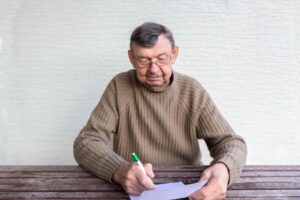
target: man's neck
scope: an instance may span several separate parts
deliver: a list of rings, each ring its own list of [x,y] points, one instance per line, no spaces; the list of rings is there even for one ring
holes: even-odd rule
[[[143,84],[146,88],[154,92],[161,92],[165,90],[172,84],[174,78],[174,74],[172,71],[172,74],[167,83],[162,86],[156,86],[158,87],[152,86],[148,86],[150,85]]]

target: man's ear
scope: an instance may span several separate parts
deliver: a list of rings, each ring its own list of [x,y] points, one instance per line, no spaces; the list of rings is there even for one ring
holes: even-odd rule
[[[128,57],[133,67],[135,67],[135,63],[133,51],[132,50],[128,50]]]
[[[179,47],[177,46],[175,46],[172,51],[172,64],[174,64],[175,63],[178,56],[179,51]]]

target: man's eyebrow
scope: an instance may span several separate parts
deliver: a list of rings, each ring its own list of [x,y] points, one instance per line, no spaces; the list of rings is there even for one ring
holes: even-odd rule
[[[141,56],[136,56],[139,58],[145,59],[149,59],[149,57]]]
[[[144,59],[142,58],[151,59],[149,57],[141,56],[143,55],[139,55],[136,57],[140,58]],[[168,53],[166,52],[160,54],[156,57],[159,57],[163,55],[166,55]]]
[[[159,57],[163,55],[167,55],[167,53],[165,52],[160,54],[156,57]]]

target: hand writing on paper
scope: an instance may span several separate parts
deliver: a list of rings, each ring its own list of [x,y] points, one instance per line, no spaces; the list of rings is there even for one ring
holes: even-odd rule
[[[203,171],[199,181],[201,181],[208,180],[207,184],[201,189],[191,194],[189,197],[190,200],[210,200],[225,199],[229,177],[229,173],[227,168],[225,164],[221,163],[217,163]]]
[[[113,175],[113,180],[117,183],[121,185],[125,191],[129,194],[135,195],[139,195],[145,190],[154,189],[155,185],[151,182],[150,182],[148,177],[153,178],[155,177],[154,173],[152,169],[152,165],[148,163],[143,165],[147,174],[147,176],[143,173],[136,163],[128,163],[124,164],[121,164],[115,171]]]

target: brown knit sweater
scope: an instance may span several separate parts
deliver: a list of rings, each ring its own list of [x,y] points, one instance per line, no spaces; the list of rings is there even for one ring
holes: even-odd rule
[[[131,156],[132,152],[136,152],[144,163],[151,163],[154,165],[192,165],[201,164],[201,154],[198,143],[198,139],[204,139],[213,158],[212,164],[219,162],[223,163],[229,168],[230,180],[229,185],[239,176],[246,160],[247,151],[245,142],[240,136],[236,135],[230,126],[220,113],[204,88],[193,78],[174,72],[172,76],[172,82],[168,88],[160,92],[155,92],[151,91],[145,87],[138,81],[135,70],[130,70],[114,77],[107,87],[100,101],[91,114],[90,118],[74,142],[74,156],[79,165],[101,178],[111,182],[113,173],[122,162],[132,161]],[[108,142],[112,139],[113,134],[113,150],[108,146]]]

